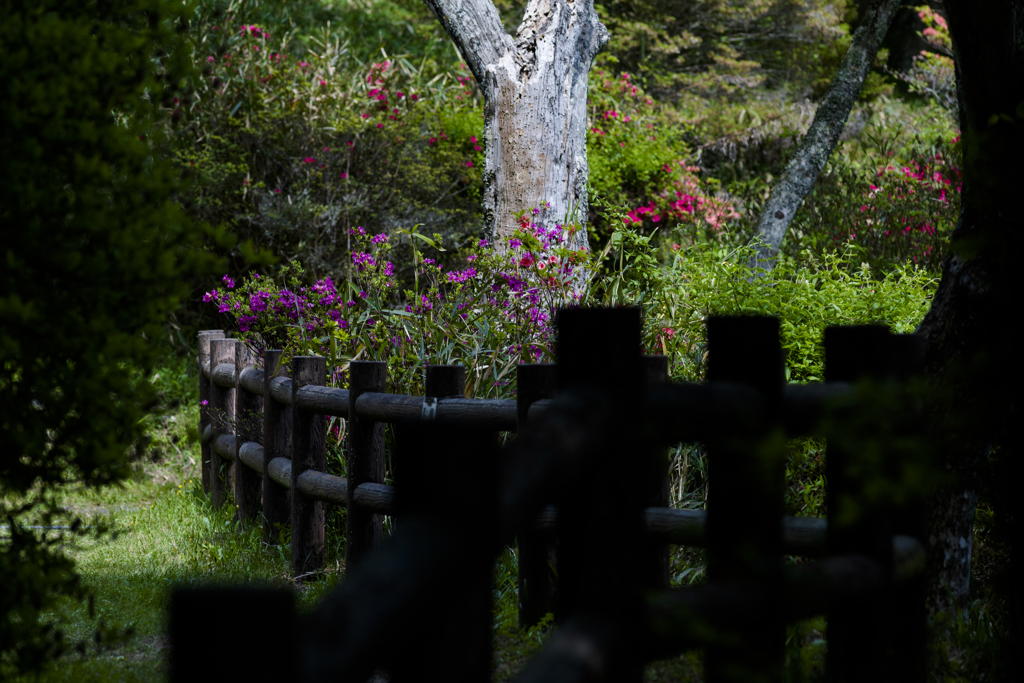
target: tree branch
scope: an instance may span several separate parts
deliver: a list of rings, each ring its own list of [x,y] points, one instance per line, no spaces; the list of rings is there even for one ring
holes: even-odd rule
[[[771,193],[759,219],[757,237],[760,241],[754,265],[770,269],[790,223],[800,205],[809,192],[826,163],[844,128],[850,112],[857,99],[884,37],[900,4],[899,0],[875,0],[865,16],[862,24],[855,32],[850,46],[841,64],[817,110],[813,121],[781,178],[772,188]]]
[[[512,44],[512,38],[505,32],[497,10],[491,0],[425,0],[426,4],[439,20],[454,43],[479,84],[483,85],[487,65],[496,63]]]

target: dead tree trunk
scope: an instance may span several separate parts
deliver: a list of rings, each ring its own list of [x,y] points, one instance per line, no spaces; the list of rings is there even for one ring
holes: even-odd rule
[[[900,4],[900,0],[875,0],[871,5],[861,25],[855,32],[850,46],[825,96],[818,107],[811,125],[782,175],[773,187],[759,219],[757,238],[757,253],[754,265],[770,269],[791,221],[803,200],[809,193],[837,143],[874,61],[882,41]]]
[[[608,42],[608,33],[594,10],[593,0],[530,0],[515,39],[504,31],[498,13],[491,0],[425,0],[460,51],[483,91],[485,124],[484,213],[488,234],[499,241],[511,235],[518,224],[512,213],[551,203],[541,217],[550,227],[574,216],[587,216],[587,76],[596,54]],[[579,230],[567,246],[574,248],[587,247],[586,230]]]

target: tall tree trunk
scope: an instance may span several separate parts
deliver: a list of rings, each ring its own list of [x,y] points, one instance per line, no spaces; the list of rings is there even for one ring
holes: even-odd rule
[[[758,244],[755,265],[766,268],[771,268],[789,225],[802,202],[809,193],[837,143],[874,61],[882,41],[900,4],[899,0],[874,0],[870,5],[826,94],[818,106],[812,123],[782,175],[773,187],[759,219],[757,235]]]
[[[1024,216],[1021,212],[1024,164],[1024,0],[994,0],[978,3],[961,0],[946,0],[945,7],[954,47],[963,149],[962,209],[932,306],[918,330],[925,338],[929,374],[943,402],[940,415],[947,481],[935,499],[930,521],[930,605],[933,612],[967,605],[973,520],[979,487],[985,486],[995,509],[997,522],[1012,541],[1014,595],[1009,596],[1018,643],[1022,633],[1020,594],[1022,509],[1020,493],[1020,389],[1023,376],[1018,332],[1011,322],[1019,316],[1021,287],[1020,261],[1024,239]]]
[[[593,0],[530,0],[515,39],[504,31],[497,11],[490,0],[426,0],[460,51],[485,95],[485,126],[484,211],[488,234],[499,240],[508,237],[518,225],[513,213],[550,203],[540,218],[547,224],[562,223],[566,217],[587,216],[588,165],[586,151],[587,111],[587,76],[597,52],[608,42],[608,33],[594,10]],[[587,246],[586,230],[577,231],[568,246],[578,248]]]

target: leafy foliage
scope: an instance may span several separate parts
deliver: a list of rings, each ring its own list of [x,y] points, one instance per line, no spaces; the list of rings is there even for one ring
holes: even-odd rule
[[[1,512],[11,529],[11,540],[0,545],[0,581],[6,586],[0,604],[0,668],[36,669],[46,657],[65,648],[65,637],[40,619],[58,594],[81,596],[81,589],[58,540],[24,528],[27,521],[45,526],[67,517],[55,511],[49,488],[75,480],[100,487],[127,475],[126,450],[143,432],[139,421],[154,398],[150,384],[136,380],[154,361],[158,352],[149,340],[159,336],[161,323],[181,298],[180,275],[203,261],[188,248],[198,243],[198,231],[174,201],[179,182],[169,164],[154,151],[160,111],[176,107],[179,84],[192,72],[175,25],[178,10],[163,0],[122,0],[95,5],[51,0],[29,3],[10,1],[0,4],[0,145],[7,156],[0,174],[0,210],[6,253],[0,281],[0,439],[5,445],[0,467]]]
[[[376,232],[415,223],[456,240],[480,224],[480,174],[482,150],[475,137],[483,131],[480,97],[463,65],[458,65],[450,51],[428,51],[420,58],[399,54],[365,65],[352,53],[342,31],[326,28],[300,37],[296,29],[270,29],[238,16],[199,15],[193,23],[195,63],[204,70],[174,135],[174,157],[193,184],[183,199],[186,209],[196,217],[227,228],[289,260],[297,258],[318,277],[340,277],[336,264],[343,263],[351,248],[350,230],[360,224]],[[243,250],[234,249],[235,269],[243,269]]]

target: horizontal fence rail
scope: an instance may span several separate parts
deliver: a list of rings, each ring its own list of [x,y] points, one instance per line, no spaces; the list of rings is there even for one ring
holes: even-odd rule
[[[297,640],[287,651],[304,680],[364,679],[381,666],[401,680],[431,669],[449,671],[448,680],[482,680],[490,674],[490,564],[499,547],[518,539],[520,625],[529,626],[551,611],[561,626],[519,679],[638,681],[644,662],[704,646],[708,681],[780,680],[786,624],[824,613],[828,618],[828,669],[850,680],[923,680],[924,643],[922,518],[912,498],[878,506],[857,474],[878,447],[863,428],[827,447],[828,518],[783,516],[783,438],[821,435],[823,420],[859,419],[865,399],[857,382],[867,377],[891,393],[921,368],[919,342],[879,327],[831,328],[826,335],[826,383],[790,386],[783,381],[777,320],[758,318],[708,319],[709,381],[702,385],[670,384],[666,357],[638,356],[638,313],[633,309],[560,312],[559,343],[574,351],[554,365],[520,365],[515,400],[465,399],[465,368],[427,365],[424,397],[387,394],[385,363],[352,362],[350,389],[327,387],[325,359],[299,356],[283,367],[280,351],[265,351],[262,361],[218,330],[199,333],[203,485],[218,506],[232,485],[240,525],[262,521],[265,541],[275,543],[282,525],[291,525],[292,572],[297,579],[315,575],[323,566],[324,504],[346,506],[346,581],[295,631]],[[706,511],[668,507],[667,446],[700,441],[708,447],[710,494]],[[708,584],[693,588],[669,590],[667,544],[706,548]],[[347,478],[325,473],[326,417],[345,417]],[[172,643],[185,643],[191,611],[187,595],[172,604]],[[384,424],[396,428],[395,487],[384,483]],[[268,596],[267,609],[251,617],[281,623],[295,619],[291,604]],[[186,681],[195,664],[184,646],[172,646],[172,679]],[[876,475],[893,481],[901,465],[893,454]],[[397,532],[384,544],[382,518],[397,519]],[[517,437],[498,453],[494,433],[515,432]],[[230,591],[211,598],[247,610]],[[786,566],[785,555],[814,559]],[[590,556],[599,546],[607,549],[599,562]],[[840,505],[865,513],[839,515]]]
[[[707,513],[702,510],[688,510],[664,507],[650,507],[643,510],[646,533],[659,542],[705,548]],[[821,558],[827,551],[827,522],[825,518],[802,516],[784,516],[782,520],[783,548],[786,554]],[[308,470],[298,478],[298,487],[304,494],[321,501],[342,506],[347,505],[347,478]],[[916,574],[924,560],[924,550],[918,540],[908,536],[895,535],[893,539],[894,570],[899,576]],[[395,486],[367,483],[356,487],[354,497],[357,505],[382,514],[395,514]],[[254,471],[262,475],[263,461],[263,448],[259,443],[247,442],[238,449],[238,459]],[[291,460],[277,457],[270,464],[271,478],[286,488],[291,489]],[[534,529],[552,532],[557,529],[558,508],[548,505],[536,519]],[[214,446],[221,455],[235,461],[236,439],[229,435],[221,435]],[[202,439],[209,440],[212,430],[208,427]]]

